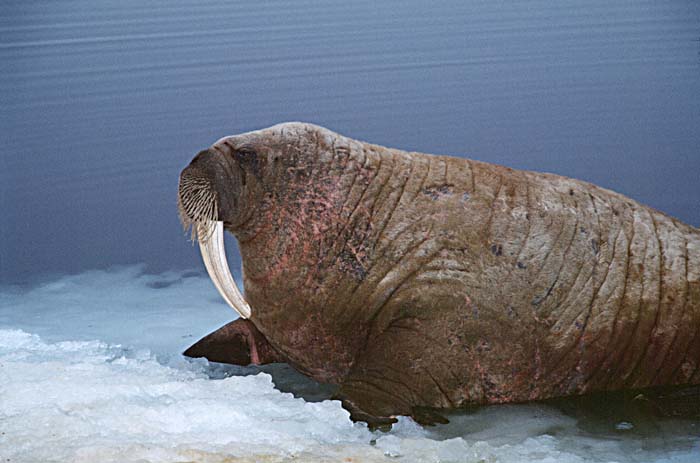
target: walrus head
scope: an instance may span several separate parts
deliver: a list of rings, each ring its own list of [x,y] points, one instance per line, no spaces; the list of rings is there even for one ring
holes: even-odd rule
[[[200,152],[181,173],[179,183],[178,206],[180,218],[186,230],[191,230],[192,239],[198,242],[205,266],[213,282],[227,303],[243,318],[249,318],[252,310],[239,290],[231,274],[227,261],[224,244],[224,230],[234,231],[248,220],[254,208],[258,187],[255,182],[258,158],[255,147],[249,144],[236,143],[241,137],[236,140],[232,136],[230,140],[222,140],[209,149]]]
[[[192,239],[198,242],[207,271],[221,294],[230,306],[244,318],[251,317],[251,308],[237,287],[228,266],[225,252],[223,235],[225,230],[240,238],[253,231],[258,216],[272,195],[269,183],[263,179],[274,180],[285,176],[306,152],[316,152],[304,149],[310,144],[328,144],[323,135],[332,136],[332,132],[311,124],[295,123],[285,123],[267,129],[221,138],[208,149],[201,151],[181,173],[179,181],[178,204],[180,218],[186,230],[191,230]]]

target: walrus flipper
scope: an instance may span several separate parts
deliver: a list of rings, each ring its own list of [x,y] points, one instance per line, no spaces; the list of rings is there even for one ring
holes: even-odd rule
[[[396,417],[400,415],[410,416],[417,423],[424,426],[432,426],[438,424],[448,424],[449,420],[430,407],[410,406],[404,402],[404,408],[396,408],[397,400],[395,396],[389,395],[377,389],[363,387],[351,386],[346,384],[341,389],[332,399],[341,401],[343,407],[350,412],[350,416],[353,421],[365,421],[371,430],[379,429],[386,430],[390,429],[392,424],[398,421]]]
[[[383,392],[365,384],[352,384],[345,383],[332,399],[335,400],[340,400],[344,409],[350,412],[350,417],[354,422],[363,421],[367,423],[370,429],[390,429],[392,424],[397,422],[395,404],[393,397],[387,397]],[[407,415],[410,408],[406,408],[406,413],[402,413]]]
[[[279,362],[284,362],[262,334],[248,319],[238,319],[227,324],[204,337],[186,350],[183,355],[190,357],[204,357],[210,361],[244,366],[251,365],[260,365]]]
[[[397,421],[396,416],[411,416],[418,424],[427,425],[444,424],[450,422],[436,411],[440,409],[454,408],[451,401],[436,382],[430,370],[430,365],[424,365],[415,353],[426,352],[425,337],[414,329],[413,334],[406,328],[418,322],[409,317],[394,323],[369,342],[365,350],[356,361],[348,375],[341,384],[335,398],[341,400],[344,408],[349,411],[354,421],[366,421],[371,428],[384,428]]]

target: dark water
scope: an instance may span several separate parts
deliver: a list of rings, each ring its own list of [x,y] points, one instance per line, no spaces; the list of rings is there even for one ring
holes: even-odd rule
[[[461,155],[520,168],[554,172],[591,181],[626,194],[697,226],[700,221],[700,1],[449,1],[443,2],[282,0],[261,2],[139,1],[1,1],[0,6],[0,211],[0,279],[16,283],[49,273],[74,272],[121,263],[146,262],[151,271],[200,265],[194,248],[186,243],[176,216],[177,175],[196,152],[222,136],[291,120],[312,121],[358,139],[411,150]]]

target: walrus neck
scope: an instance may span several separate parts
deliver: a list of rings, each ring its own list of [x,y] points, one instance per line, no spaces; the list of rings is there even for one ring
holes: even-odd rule
[[[321,380],[334,382],[343,377],[353,362],[355,354],[365,340],[364,307],[349,295],[364,279],[369,257],[368,243],[362,241],[371,228],[371,205],[366,204],[366,190],[374,187],[381,162],[379,153],[373,153],[360,143],[350,147],[337,146],[331,160],[321,164],[309,164],[298,170],[288,169],[289,175],[278,179],[272,193],[266,196],[266,205],[257,213],[256,226],[247,227],[248,231],[244,236],[237,232],[243,265],[246,298],[253,308],[253,322],[278,350],[289,358],[290,362],[306,373]],[[326,346],[323,339],[333,343]]]

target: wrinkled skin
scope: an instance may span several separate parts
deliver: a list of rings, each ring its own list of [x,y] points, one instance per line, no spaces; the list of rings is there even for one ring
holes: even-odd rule
[[[412,415],[425,424],[441,420],[425,408],[455,408],[466,404],[525,401],[607,390],[700,383],[700,230],[611,191],[583,182],[554,175],[522,171],[460,158],[404,152],[356,141],[310,124],[290,123],[223,139],[197,156],[183,173],[204,177],[218,200],[218,218],[238,239],[242,259],[245,296],[253,311],[249,322],[257,331],[257,341],[270,347],[274,361],[285,361],[315,380],[340,384],[338,396],[354,418],[376,424],[391,423],[396,415]],[[238,334],[231,337],[235,349],[250,349]],[[244,351],[239,362],[252,360]]]

